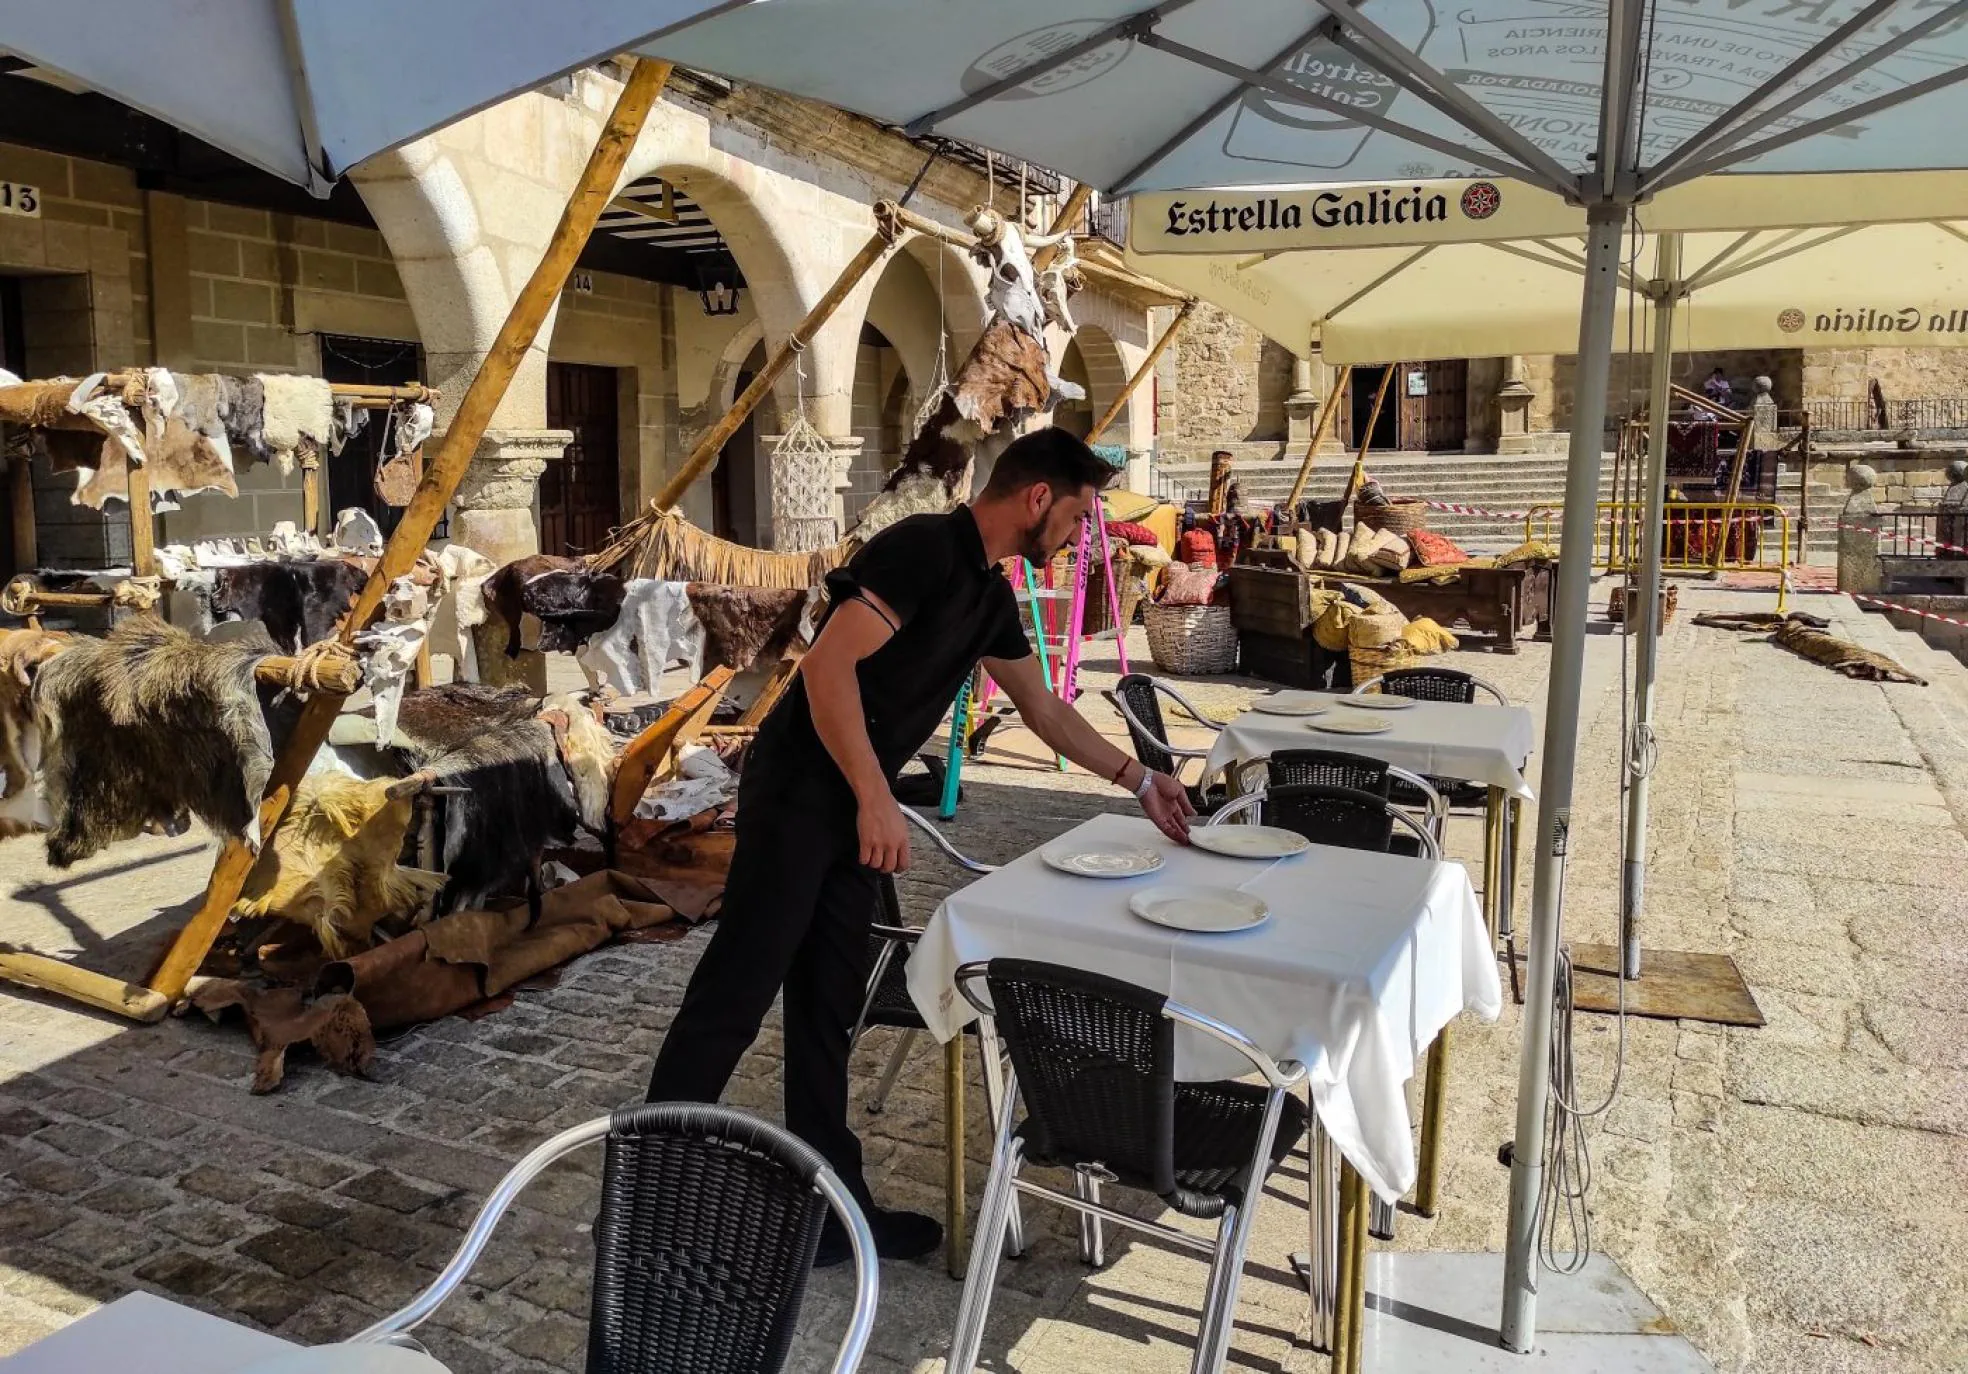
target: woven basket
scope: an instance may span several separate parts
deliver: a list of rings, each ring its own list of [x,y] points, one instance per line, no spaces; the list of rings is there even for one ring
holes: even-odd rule
[[[1407,621],[1398,610],[1385,610],[1360,613],[1352,618],[1347,627],[1347,648],[1352,649],[1378,649],[1400,641]]]
[[[1382,530],[1400,535],[1407,535],[1415,530],[1425,528],[1429,509],[1425,501],[1414,498],[1393,498],[1388,505],[1369,505],[1356,500],[1354,506],[1355,521],[1371,529]]]
[[[1415,666],[1422,658],[1404,641],[1398,639],[1389,644],[1374,648],[1351,648],[1349,652],[1353,683],[1357,685],[1387,672]]]
[[[1229,606],[1147,605],[1142,612],[1152,659],[1163,672],[1180,675],[1203,675],[1227,673],[1235,669],[1237,657],[1237,639]]]

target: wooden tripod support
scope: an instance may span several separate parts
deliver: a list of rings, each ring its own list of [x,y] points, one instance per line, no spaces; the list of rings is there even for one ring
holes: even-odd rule
[[[343,624],[340,640],[347,647],[376,614],[392,580],[409,572],[461,481],[507,388],[562,290],[568,272],[591,235],[651,109],[669,78],[670,63],[644,60],[636,64],[563,211],[543,257],[517,298],[466,392],[395,531]],[[159,1020],[179,998],[224,926],[257,857],[237,836],[226,839],[200,904],[144,988],[31,953],[12,952],[0,957],[0,978],[56,992],[77,1001],[145,1021]],[[344,698],[339,692],[324,689],[311,695],[275,764],[259,811],[260,833],[270,837],[284,815],[299,782],[326,737]]]
[[[1287,511],[1295,509],[1307,486],[1319,447],[1333,426],[1340,398],[1351,376],[1352,365],[1343,365],[1333,383],[1317,421],[1300,468],[1284,504]]]

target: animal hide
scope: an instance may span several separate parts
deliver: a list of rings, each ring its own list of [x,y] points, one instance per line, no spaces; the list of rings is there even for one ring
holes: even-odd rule
[[[254,663],[276,650],[262,632],[225,643],[204,643],[150,615],[134,615],[116,624],[102,640],[79,640],[42,666],[34,688],[36,723],[43,742],[43,793],[54,820],[46,841],[52,865],[62,869],[153,823],[172,825],[189,812],[222,834],[238,834],[256,849],[259,842],[257,807],[272,767],[275,735],[253,677]]]
[[[563,692],[544,698],[538,718],[548,724],[553,734],[559,757],[572,785],[582,823],[597,835],[606,831],[611,788],[619,751],[615,738],[604,725],[598,712],[578,695]]]
[[[669,662],[683,660],[693,681],[701,676],[705,650],[704,629],[690,605],[685,583],[637,578],[625,584],[623,606],[615,623],[582,646],[575,654],[591,683],[606,682],[624,695],[655,691]]]
[[[264,429],[265,392],[263,383],[256,377],[244,378],[220,375],[220,413],[235,456],[235,466],[272,462],[273,454],[267,444]]]
[[[807,591],[721,586],[705,583],[688,583],[685,596],[705,632],[704,669],[727,665],[739,673],[778,662],[796,645],[808,597]]]
[[[255,378],[263,387],[263,432],[265,443],[283,475],[292,473],[295,453],[305,439],[324,449],[328,447],[333,433],[334,398],[329,383],[317,377],[262,373]]]
[[[329,994],[309,1003],[300,987],[257,988],[233,979],[212,979],[191,992],[190,1003],[218,1023],[224,1010],[236,1006],[242,1009],[257,1057],[250,1091],[256,1095],[271,1092],[284,1079],[284,1054],[294,1044],[309,1043],[336,1072],[348,1076],[364,1076],[373,1063],[375,1044],[370,1019],[361,1003],[345,993]]]
[[[31,692],[34,681],[42,666],[73,643],[68,635],[34,630],[0,631],[0,839],[40,829],[35,818],[35,800],[30,785],[41,760],[40,734],[35,724]]]
[[[571,843],[579,817],[578,804],[549,725],[535,718],[540,703],[522,690],[453,683],[405,693],[399,711],[397,732],[390,742],[401,750],[413,768],[431,771],[439,782],[467,787],[467,793],[442,797],[441,864],[450,878],[436,905],[441,912],[482,903],[491,896],[520,891],[539,852],[548,845]]]
[[[474,629],[487,618],[484,584],[495,568],[489,559],[462,544],[450,544],[437,555],[442,591],[432,616],[430,638],[432,653],[448,656],[454,662],[453,680],[475,682],[479,680]]]
[[[415,814],[411,799],[390,800],[391,778],[362,781],[335,774],[311,774],[302,780],[290,811],[262,851],[233,910],[242,917],[279,917],[310,929],[329,958],[340,958],[371,943],[371,929],[383,916],[414,916],[444,884],[444,875],[397,865]]]
[[[176,402],[146,407],[147,435],[145,464],[154,493],[219,491],[228,496],[238,496],[229,441],[222,413],[224,405],[223,378],[212,374],[167,374]]]
[[[1772,643],[1850,678],[1869,681],[1884,681],[1926,686],[1927,680],[1912,673],[1895,660],[1798,621],[1788,621],[1772,635]]]
[[[588,572],[581,559],[541,554],[518,559],[499,568],[485,583],[485,597],[508,628],[507,657],[517,657],[521,651],[522,614],[534,614],[543,624],[538,646],[541,651],[570,651],[616,622],[622,606],[624,583],[614,574]]]
[[[333,558],[313,560],[270,560],[215,570],[211,606],[216,619],[256,620],[264,625],[273,643],[290,653],[334,635],[338,623],[366,582],[368,574],[354,562]]]

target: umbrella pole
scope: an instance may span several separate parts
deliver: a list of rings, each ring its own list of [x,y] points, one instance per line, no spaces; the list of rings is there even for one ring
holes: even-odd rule
[[[1652,756],[1654,695],[1657,676],[1666,478],[1667,420],[1672,374],[1674,313],[1681,284],[1679,233],[1658,235],[1652,334],[1653,348],[1648,417],[1649,421],[1636,608],[1627,608],[1635,636],[1634,719],[1630,748],[1620,920],[1621,977],[1638,980],[1641,972],[1641,922],[1647,864],[1650,777],[1646,761]]]
[[[1501,1334],[1504,1347],[1525,1354],[1534,1348],[1540,1219],[1544,1192],[1544,1149],[1565,859],[1570,828],[1596,512],[1624,213],[1618,204],[1589,205],[1584,295],[1577,357],[1576,404],[1571,432],[1557,584],[1553,600],[1553,648],[1546,709],[1528,967],[1525,994],[1516,1127],[1513,1146]]]

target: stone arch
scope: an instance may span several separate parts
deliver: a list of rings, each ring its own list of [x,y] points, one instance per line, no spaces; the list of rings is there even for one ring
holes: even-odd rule
[[[904,241],[900,253],[915,261],[940,299],[942,319],[950,337],[950,368],[952,373],[982,334],[987,309],[985,294],[987,280],[982,268],[963,250],[939,240],[913,234]]]
[[[800,276],[812,266],[791,245],[798,226],[776,224],[763,205],[722,163],[722,158],[700,160],[665,157],[644,140],[630,156],[621,184],[648,177],[659,177],[683,191],[702,208],[725,241],[744,278],[746,292],[769,340],[783,340],[801,320],[810,304],[826,287],[812,293]]]
[[[1062,357],[1060,376],[1078,382],[1087,389],[1087,400],[1079,404],[1086,408],[1088,427],[1124,392],[1129,374],[1128,364],[1115,337],[1099,325],[1081,323],[1065,352],[1077,351],[1085,376],[1074,376],[1065,371],[1065,353]],[[1132,431],[1136,398],[1130,397],[1099,441],[1126,444]]]

